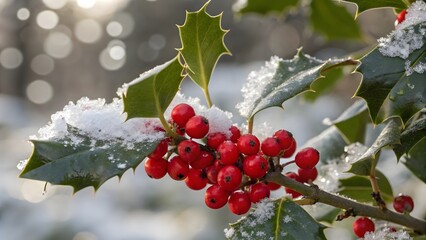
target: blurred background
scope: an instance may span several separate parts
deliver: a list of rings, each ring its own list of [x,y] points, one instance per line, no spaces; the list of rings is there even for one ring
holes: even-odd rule
[[[224,239],[223,230],[228,223],[238,219],[225,208],[213,211],[204,206],[204,191],[195,192],[187,189],[184,184],[167,179],[156,181],[149,179],[141,166],[134,172],[126,172],[120,182],[115,178],[110,180],[95,194],[92,188],[88,188],[74,195],[69,187],[48,185],[45,192],[43,182],[19,179],[17,165],[20,160],[27,159],[31,153],[31,146],[26,140],[50,120],[50,115],[59,110],[70,101],[75,101],[84,96],[91,98],[106,98],[109,102],[114,96],[117,88],[135,78],[141,73],[174,57],[180,44],[178,29],[174,24],[184,24],[185,10],[197,11],[205,1],[182,0],[0,0],[0,240],[48,240],[53,239],[89,240],[184,239]],[[249,72],[257,69],[274,55],[284,58],[292,58],[297,48],[303,46],[305,52],[318,58],[343,57],[354,51],[364,50],[373,44],[378,37],[385,36],[392,30],[395,16],[391,10],[387,9],[363,13],[357,20],[364,35],[363,41],[329,41],[312,31],[306,17],[309,12],[304,8],[295,9],[285,16],[235,15],[232,9],[233,1],[225,0],[213,0],[207,9],[212,16],[223,12],[223,28],[232,30],[225,36],[225,42],[233,55],[222,57],[212,77],[210,88],[213,102],[220,107],[233,113],[235,122],[244,123],[234,106],[242,99],[240,90]],[[312,103],[296,99],[284,105],[285,111],[278,109],[266,110],[260,114],[257,121],[268,120],[273,129],[284,128],[290,130],[301,145],[327,127],[321,123],[324,118],[334,118],[353,102],[352,96],[360,79],[359,75],[353,74],[340,81],[333,92]],[[187,78],[182,85],[182,91],[189,96],[202,96],[202,92]],[[338,239],[351,239],[351,233],[340,230]],[[402,180],[395,180],[397,191],[405,186]],[[354,14],[355,6],[348,5],[348,9]],[[401,172],[409,173],[405,168],[401,165]]]

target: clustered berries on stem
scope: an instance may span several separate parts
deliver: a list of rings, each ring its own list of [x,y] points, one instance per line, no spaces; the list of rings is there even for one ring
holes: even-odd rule
[[[298,173],[290,172],[285,175],[300,182],[310,183],[316,179],[318,173],[315,167],[319,160],[319,152],[313,148],[306,148],[299,151],[295,156],[295,160],[283,164],[279,163],[281,158],[288,158],[294,155],[297,145],[291,133],[285,130],[276,131],[273,136],[265,138],[262,142],[252,133],[242,134],[235,125],[230,128],[229,133],[219,132],[209,132],[209,120],[203,116],[197,115],[190,105],[182,103],[175,106],[171,112],[171,129],[179,135],[179,139],[168,138],[161,141],[145,162],[145,171],[151,178],[158,179],[164,177],[167,173],[173,180],[182,181],[192,190],[200,190],[210,184],[205,193],[205,204],[212,209],[218,209],[228,204],[230,211],[238,215],[248,213],[252,203],[256,203],[270,196],[270,192],[279,189],[280,185],[265,180],[265,175],[269,172],[282,171],[285,166],[294,163],[299,167]],[[285,188],[286,192],[294,197],[302,195],[291,189]]]

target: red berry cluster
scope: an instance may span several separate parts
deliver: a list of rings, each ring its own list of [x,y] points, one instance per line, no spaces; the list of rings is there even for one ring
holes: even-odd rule
[[[249,134],[242,135],[239,129],[233,125],[229,130],[230,136],[222,132],[209,133],[209,120],[202,116],[196,114],[194,110],[190,105],[183,103],[175,106],[171,113],[171,124],[173,129],[183,137],[177,139],[163,140],[149,156],[145,164],[145,170],[151,178],[159,179],[168,174],[172,179],[183,180],[190,189],[201,190],[208,184],[212,184],[207,189],[204,197],[206,205],[214,210],[220,208],[228,203],[230,211],[238,215],[246,213],[250,208],[252,203],[256,203],[270,196],[270,191],[277,189],[281,186],[274,183],[266,182],[264,178],[267,172],[282,168],[279,162],[280,158],[289,158],[294,154],[296,147],[296,142],[291,133],[284,130],[279,130],[271,137],[266,138],[261,143],[255,135]],[[295,162],[300,168],[298,174],[294,173],[298,181],[305,182],[313,181],[317,176],[317,171],[315,167],[319,160],[319,152],[312,148],[305,148],[297,153]]]

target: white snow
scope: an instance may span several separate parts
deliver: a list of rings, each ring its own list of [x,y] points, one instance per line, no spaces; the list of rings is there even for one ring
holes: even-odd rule
[[[365,234],[364,239],[365,240],[412,240],[413,238],[405,231],[401,230],[393,232],[394,231],[390,231],[390,228],[381,228],[383,229],[379,229],[373,232],[369,232]]]
[[[426,72],[426,63],[422,62],[418,62],[416,65],[412,66],[411,67],[411,62],[410,60],[406,60],[405,65],[405,69],[407,77],[408,76],[412,75],[415,72],[421,74],[425,72]]]
[[[247,0],[237,0],[233,5],[232,7],[233,11],[238,12],[242,9],[246,7],[247,5]]]
[[[259,224],[262,224],[273,217],[275,214],[275,203],[268,198],[265,198],[255,205],[255,209],[254,210],[251,214],[251,216],[255,217],[254,221],[249,222],[250,227],[251,226],[255,226]]]
[[[229,239],[230,238],[232,238],[235,232],[235,229],[231,227],[230,228],[224,229],[225,237]]]
[[[288,223],[292,221],[292,218],[288,215],[286,215],[283,220],[285,222],[283,223]]]
[[[385,38],[380,38],[378,41],[378,48],[381,54],[385,56],[394,57],[399,57],[405,59],[414,51],[423,47],[425,41],[426,33],[426,3],[422,1],[418,0],[412,4],[409,9],[408,7],[405,21],[395,27],[397,29]],[[420,24],[420,30],[415,32],[414,25]]]

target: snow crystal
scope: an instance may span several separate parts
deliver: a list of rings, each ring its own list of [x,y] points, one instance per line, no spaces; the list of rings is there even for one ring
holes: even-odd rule
[[[232,238],[235,232],[235,229],[231,227],[230,228],[224,229],[225,237],[229,239],[230,238]]]
[[[258,231],[256,234],[257,237],[262,237],[266,236],[266,233],[262,231]]]
[[[124,122],[126,117],[123,113],[123,106],[122,101],[118,99],[114,99],[112,103],[107,104],[104,99],[90,100],[85,96],[75,103],[71,102],[65,106],[63,110],[52,115],[50,123],[39,130],[37,136],[31,136],[30,138],[36,140],[55,140],[70,139],[64,142],[72,146],[77,146],[84,140],[67,127],[72,126],[80,131],[79,133],[89,137],[93,147],[99,141],[109,142],[119,140],[125,147],[130,148],[137,142],[158,140],[164,137],[164,133],[157,130],[161,123],[156,119],[149,119],[135,118]],[[108,148],[107,144],[103,147]]]
[[[285,222],[283,223],[288,223],[292,221],[292,218],[288,215],[286,215],[283,220]]]
[[[262,224],[273,217],[275,214],[275,203],[270,200],[269,198],[266,198],[256,204],[255,209],[250,215],[256,218],[248,224],[253,227],[259,224]]]
[[[259,71],[253,71],[249,73],[248,78],[246,83],[241,90],[242,91],[244,100],[237,104],[236,108],[238,108],[241,115],[245,117],[249,117],[250,111],[256,99],[260,98],[263,90],[266,86],[268,86],[276,72],[280,61],[284,60],[276,56],[272,56],[270,61],[265,62],[265,66],[262,66]]]
[[[127,166],[127,164],[125,163],[119,163],[118,165],[117,163],[117,168],[121,169],[125,169]]]
[[[391,231],[390,228],[381,228],[383,229],[379,229],[373,232],[367,232],[364,237],[364,240],[411,240],[413,239],[407,232],[402,230],[396,231]]]
[[[17,167],[18,170],[23,170],[27,164],[28,163],[28,159],[24,160],[19,161],[19,162],[16,167]]]
[[[418,62],[415,66],[411,66],[411,62],[410,60],[406,60],[405,65],[405,69],[407,77],[408,76],[412,75],[415,72],[421,74],[425,72],[426,72],[426,63],[422,62]]]
[[[419,0],[414,2],[411,6],[407,11],[406,18],[404,22],[396,26],[396,30],[391,33],[387,38],[381,38],[377,41],[379,42],[378,48],[381,54],[385,56],[394,57],[399,57],[405,59],[414,51],[423,47],[424,43],[424,39],[426,36],[426,29],[425,31],[426,23],[426,3]],[[416,31],[413,26],[420,23],[420,30]]]

